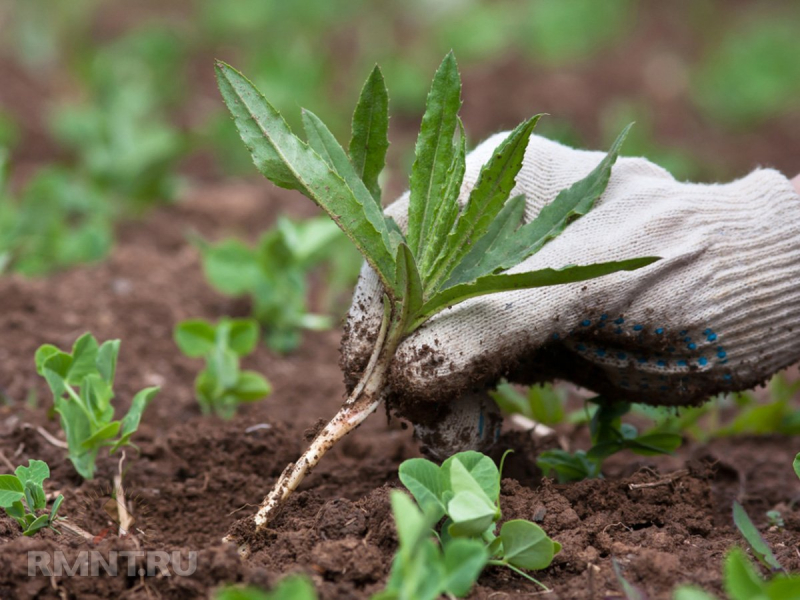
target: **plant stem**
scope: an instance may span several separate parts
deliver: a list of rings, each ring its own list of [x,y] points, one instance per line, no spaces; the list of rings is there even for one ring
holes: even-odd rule
[[[371,357],[362,377],[338,412],[316,436],[310,445],[297,461],[287,466],[269,494],[263,501],[255,517],[256,531],[264,530],[285,501],[330,448],[361,423],[376,410],[383,398],[386,376],[390,364],[401,337],[402,328],[395,322],[390,327],[390,311],[386,309],[382,326]]]

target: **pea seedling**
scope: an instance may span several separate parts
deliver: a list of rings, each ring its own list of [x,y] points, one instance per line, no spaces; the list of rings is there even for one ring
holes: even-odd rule
[[[25,536],[31,536],[47,526],[51,528],[57,517],[57,512],[64,499],[63,495],[59,494],[55,499],[49,513],[42,514],[37,516],[37,511],[41,511],[46,508],[46,497],[43,487],[43,483],[50,475],[49,467],[44,461],[30,459],[28,467],[20,466],[16,468],[14,475],[0,475],[0,505],[10,517],[14,519],[21,527]]]
[[[317,595],[311,582],[304,576],[295,575],[286,577],[272,590],[267,592],[255,587],[243,587],[229,586],[222,589],[214,595],[214,600],[317,600]]]
[[[496,536],[497,523],[502,516],[499,504],[501,472],[490,458],[478,452],[468,451],[455,454],[439,466],[425,459],[417,458],[404,461],[399,468],[400,480],[413,495],[426,518],[433,525],[445,517],[439,535],[444,551],[444,560],[447,565],[448,547],[457,543],[459,557],[455,564],[472,564],[477,569],[473,580],[461,579],[458,591],[442,589],[438,593],[449,591],[457,595],[465,595],[485,564],[508,567],[546,589],[542,584],[521,570],[540,570],[546,568],[561,548],[560,544],[550,539],[539,526],[529,521],[518,519],[505,522]],[[402,550],[403,536],[400,528],[415,520],[407,517],[408,509],[403,507],[402,515],[396,515]],[[407,561],[415,561],[427,552],[412,552]],[[398,569],[406,566],[401,551],[396,562]],[[425,568],[431,568],[427,558],[422,558]],[[397,501],[402,506],[406,501]]]
[[[258,373],[239,369],[239,359],[251,353],[258,343],[259,329],[255,321],[248,319],[223,319],[215,326],[203,320],[187,320],[177,325],[174,334],[175,341],[184,354],[192,358],[203,357],[206,362],[206,367],[195,380],[196,397],[204,414],[215,414],[226,419],[234,417],[239,403],[259,401],[271,392],[270,384]]]
[[[680,446],[682,439],[680,435],[658,431],[639,435],[635,427],[629,424],[621,422],[621,417],[630,410],[630,403],[610,403],[598,397],[593,400],[599,404],[589,423],[592,445],[589,451],[578,450],[573,453],[558,449],[543,451],[537,459],[537,464],[547,477],[553,472],[561,483],[601,477],[603,461],[610,456],[626,449],[638,454],[648,456],[663,454],[670,454]]]
[[[279,113],[242,74],[221,61],[216,66],[218,84],[240,134],[261,174],[278,186],[299,191],[320,206],[347,235],[379,277],[384,287],[382,324],[369,361],[361,379],[336,416],[319,433],[300,459],[286,468],[256,514],[256,528],[264,528],[275,512],[329,448],[377,409],[385,392],[386,376],[397,347],[403,339],[440,312],[467,299],[498,292],[581,281],[614,272],[644,267],[658,259],[653,257],[512,274],[503,273],[531,255],[564,230],[569,223],[589,211],[606,186],[627,129],[616,140],[606,158],[585,178],[560,194],[534,221],[521,226],[525,198],[519,195],[509,200],[532,131],[540,117],[534,116],[516,127],[484,166],[463,210],[458,202],[465,169],[466,140],[458,112],[461,102],[461,83],[454,55],[448,53],[436,73],[428,97],[411,174],[407,232],[383,214],[378,177],[384,166],[388,142],[388,94],[378,66],[370,74],[354,112],[349,153],[344,150],[321,120],[309,111],[302,111],[308,143],[295,136]]]
[[[37,372],[45,378],[53,394],[56,412],[60,415],[61,426],[66,435],[69,457],[75,468],[84,479],[93,479],[98,452],[107,446],[111,455],[122,446],[135,446],[129,441],[138,428],[143,412],[159,391],[159,387],[148,387],[138,392],[131,401],[131,407],[123,419],[113,421],[114,411],[111,401],[114,397],[113,387],[120,344],[120,340],[109,340],[100,345],[89,332],[76,339],[70,354],[50,344],[45,344],[38,349],[35,356]]]
[[[327,316],[308,313],[307,308],[308,275],[312,269],[333,256],[355,252],[347,243],[347,239],[333,222],[324,216],[297,223],[280,216],[275,227],[262,235],[256,247],[251,248],[239,240],[231,239],[212,244],[199,239],[197,244],[201,252],[204,273],[212,286],[222,293],[233,296],[249,296],[252,301],[254,318],[264,327],[266,344],[276,352],[290,352],[300,344],[302,329],[320,330],[329,329],[333,321]]]

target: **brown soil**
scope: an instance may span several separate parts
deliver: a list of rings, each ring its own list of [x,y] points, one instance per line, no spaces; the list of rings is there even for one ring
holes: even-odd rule
[[[211,188],[189,194],[190,201],[155,212],[145,221],[124,226],[115,252],[107,263],[59,274],[46,280],[0,279],[0,385],[7,402],[0,409],[0,450],[15,466],[32,458],[47,460],[53,472],[46,489],[66,495],[61,514],[96,537],[93,541],[49,531],[24,539],[14,521],[0,516],[0,598],[201,598],[224,582],[252,582],[269,587],[286,573],[300,571],[309,575],[323,598],[363,598],[383,587],[397,542],[388,504],[388,490],[398,486],[397,465],[419,453],[408,429],[379,413],[332,451],[291,500],[260,547],[242,561],[234,546],[219,541],[237,519],[251,512],[283,468],[301,452],[305,432],[321,418],[331,416],[343,397],[344,385],[336,362],[340,331],[308,335],[300,351],[288,357],[277,357],[262,346],[245,364],[267,375],[276,390],[269,399],[246,407],[229,423],[201,416],[193,398],[192,383],[200,364],[180,355],[170,337],[174,325],[183,318],[246,314],[248,306],[216,295],[204,282],[195,250],[184,240],[189,227],[214,238],[234,231],[252,237],[282,210],[297,214],[296,196],[274,193],[260,183]],[[787,528],[765,533],[779,558],[788,569],[800,569],[800,512],[791,501],[800,495],[800,484],[787,468],[797,448],[790,440],[779,437],[740,439],[684,448],[678,457],[654,460],[619,456],[609,462],[608,479],[563,486],[548,481],[532,466],[537,452],[556,443],[552,438],[533,442],[525,433],[508,432],[500,445],[516,449],[508,462],[501,501],[505,518],[537,519],[564,547],[551,568],[537,575],[560,598],[603,598],[621,594],[612,570],[612,558],[620,563],[628,580],[654,598],[667,598],[674,584],[689,581],[720,591],[720,557],[741,538],[731,526],[730,505],[738,497],[764,530],[766,509],[779,508]],[[36,347],[45,342],[66,346],[87,329],[102,339],[117,337],[123,339],[117,386],[121,410],[135,391],[149,384],[164,387],[146,415],[136,439],[142,453],[127,452],[125,484],[136,521],[134,535],[121,540],[103,508],[117,461],[103,458],[94,482],[80,481],[61,449],[51,444],[34,428],[40,426],[58,437],[59,425],[48,417],[49,393],[35,372],[32,359]],[[197,571],[189,577],[127,576],[123,569],[117,577],[27,576],[27,551],[64,551],[70,564],[87,548],[107,553],[127,550],[196,552]],[[508,571],[488,569],[473,593],[474,598],[507,598],[536,593],[537,587]],[[35,390],[39,401],[32,403],[28,391]],[[655,484],[632,490],[630,484]]]

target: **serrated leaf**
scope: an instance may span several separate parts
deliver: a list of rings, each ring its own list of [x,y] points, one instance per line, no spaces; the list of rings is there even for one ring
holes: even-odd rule
[[[324,123],[311,111],[303,108],[302,119],[310,147],[329,164],[338,175],[342,178],[361,204],[365,206],[369,205],[375,200],[361,178],[355,170],[344,150]],[[384,232],[385,237],[384,242],[388,245],[388,228]]]
[[[757,559],[766,567],[774,571],[782,571],[783,569],[773,553],[771,549],[758,530],[743,507],[738,501],[734,501],[733,506],[733,514],[734,522],[739,530],[750,546]]]
[[[520,225],[524,212],[526,199],[524,195],[517,195],[507,201],[484,235],[473,244],[471,248],[458,265],[445,285],[447,287],[465,282],[473,281],[484,275],[492,273],[495,269],[486,267],[487,261],[491,262],[491,258],[494,254],[503,250],[513,237],[514,233]]]
[[[447,238],[444,248],[431,273],[430,278],[426,282],[426,290],[436,291],[447,280],[470,249],[487,231],[507,200],[515,184],[516,176],[521,168],[530,136],[540,116],[537,115],[517,126],[512,132],[495,150],[491,158],[482,168],[477,182],[470,195],[466,205]]]
[[[570,266],[559,269],[543,269],[526,273],[487,275],[471,283],[460,284],[441,291],[423,305],[416,318],[409,326],[409,332],[414,330],[438,312],[471,298],[499,292],[535,288],[587,280],[620,271],[629,271],[641,268],[651,264],[659,259],[659,257],[644,257],[582,266]]]
[[[252,402],[260,400],[269,395],[271,391],[271,387],[269,383],[264,377],[257,373],[252,371],[241,371],[235,386],[232,391],[236,398],[240,402]]]
[[[399,467],[399,477],[404,486],[408,489],[425,512],[435,515],[437,521],[445,514],[445,508],[441,500],[442,493],[441,474],[440,467],[428,460],[419,458],[405,460]]]
[[[399,304],[399,310],[395,311],[395,320],[400,323],[405,323],[407,319],[413,319],[422,306],[423,302],[423,290],[420,276],[414,258],[408,245],[404,243],[399,243],[397,251],[395,281],[402,300]]]
[[[121,422],[120,437],[110,449],[112,454],[120,447],[128,444],[132,435],[138,428],[142,415],[144,411],[160,390],[160,387],[148,387],[138,392],[132,400],[130,409]]]
[[[228,65],[218,61],[216,68],[219,87],[244,142],[250,151],[257,167],[271,181],[281,187],[298,190],[319,205],[347,235],[378,274],[386,288],[393,294],[394,258],[384,240],[388,237],[388,229],[381,210],[374,201],[362,205],[346,184],[317,153],[291,133],[290,129],[278,112],[245,77]]]
[[[39,486],[41,486],[44,480],[50,477],[50,470],[48,466],[44,461],[32,459],[29,460],[28,466],[18,466],[15,471],[15,474],[20,481],[24,486],[27,482],[31,482]]]
[[[16,476],[12,475],[0,475],[0,507],[5,508],[11,507],[15,502],[19,502],[24,496],[24,486]]]
[[[451,50],[446,56],[437,70],[427,98],[426,107],[415,149],[415,156],[410,179],[410,195],[408,213],[408,242],[414,256],[421,257],[433,231],[434,219],[442,202],[454,151],[453,138],[457,124],[457,114],[461,104],[461,82],[455,57]]]
[[[228,343],[230,348],[239,356],[245,356],[251,353],[255,348],[258,342],[259,332],[259,327],[256,321],[249,319],[234,319],[229,321]]]
[[[385,165],[385,158],[389,146],[388,133],[389,120],[388,107],[388,95],[381,69],[376,65],[363,87],[352,118],[352,134],[349,146],[349,157],[355,171],[371,194],[377,204],[381,207],[381,192],[378,179]]]
[[[443,554],[445,570],[445,575],[441,585],[443,590],[457,597],[462,597],[467,595],[478,578],[489,558],[487,550],[479,540],[465,539],[455,539],[444,546]]]
[[[174,332],[174,339],[183,354],[189,357],[201,357],[211,352],[214,347],[216,334],[215,327],[206,321],[198,319],[184,321],[178,324]]]
[[[501,270],[512,268],[539,250],[548,242],[564,231],[567,225],[589,212],[607,187],[612,168],[617,159],[622,145],[632,125],[628,125],[617,138],[604,158],[591,173],[568,188],[560,192],[552,202],[544,207],[533,221],[521,227],[512,233],[506,233],[484,251],[468,256],[455,270],[445,286],[471,281],[481,276]],[[482,239],[475,244],[483,243]]]
[[[458,201],[466,168],[466,137],[463,124],[460,118],[458,119],[459,131],[458,140],[454,141],[454,151],[450,168],[447,173],[446,184],[440,201],[437,205],[433,221],[432,232],[427,241],[420,264],[420,271],[425,282],[440,254],[457,219],[460,210]]]
[[[525,520],[511,520],[502,525],[500,532],[503,548],[503,560],[520,569],[535,570],[540,570],[549,566],[557,550],[552,539],[551,540],[540,526]]]

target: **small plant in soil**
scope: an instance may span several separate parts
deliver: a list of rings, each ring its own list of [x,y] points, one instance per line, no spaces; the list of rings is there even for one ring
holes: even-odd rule
[[[149,387],[140,391],[133,397],[129,411],[121,420],[114,420],[114,408],[111,403],[114,396],[113,388],[120,345],[120,340],[108,340],[101,345],[89,332],[76,339],[70,353],[61,350],[54,345],[46,344],[37,349],[35,360],[37,371],[48,383],[54,398],[55,411],[60,415],[60,422],[66,436],[70,460],[80,475],[86,479],[93,479],[96,466],[96,460],[101,449],[108,448],[111,455],[123,446],[135,446],[129,441],[138,428],[143,412],[159,391],[159,387]]]
[[[547,477],[554,473],[560,483],[602,477],[602,462],[612,455],[622,451],[629,450],[637,454],[648,456],[663,454],[670,454],[680,446],[682,439],[680,435],[672,433],[654,432],[640,435],[633,425],[621,422],[621,417],[630,410],[630,403],[612,403],[598,397],[593,400],[599,404],[589,422],[592,446],[588,451],[578,450],[573,453],[560,449],[548,450],[541,453],[537,459],[537,464]]]
[[[185,355],[194,358],[204,358],[206,366],[195,379],[196,397],[204,414],[215,414],[227,420],[235,415],[239,404],[261,400],[272,391],[268,381],[258,373],[240,369],[239,359],[252,353],[258,343],[259,329],[257,322],[250,319],[224,319],[214,325],[203,320],[187,320],[177,325],[174,334],[175,341]]]
[[[313,586],[308,579],[302,576],[289,576],[281,581],[270,593],[254,587],[238,587],[232,586],[225,588],[214,595],[214,600],[317,600],[317,595]]]
[[[46,508],[47,501],[42,482],[50,476],[49,467],[44,461],[30,459],[27,467],[23,466],[17,467],[14,475],[0,475],[0,506],[4,509],[8,516],[14,519],[22,529],[25,536],[31,536],[40,530],[47,527],[53,528],[52,524],[56,521],[58,510],[65,498],[60,493],[53,502],[51,510],[43,514],[38,514]]]
[[[417,458],[402,462],[399,471],[400,479],[417,501],[419,510],[400,492],[393,493],[392,502],[400,543],[387,590],[406,598],[436,598],[445,593],[461,596],[466,595],[486,564],[509,568],[547,589],[523,570],[540,570],[548,567],[561,548],[560,544],[549,538],[537,524],[521,519],[506,521],[497,533],[497,524],[502,517],[499,503],[502,463],[500,470],[490,458],[478,452],[460,452],[446,460],[439,466],[425,459]],[[441,528],[432,530],[442,546],[440,550],[433,542],[431,528],[442,520]]]
[[[622,270],[637,269],[658,260],[653,257],[511,274],[506,273],[563,231],[569,223],[589,211],[606,186],[627,129],[616,140],[606,158],[585,178],[561,193],[532,222],[522,225],[524,196],[509,198],[538,115],[520,124],[495,151],[479,177],[463,209],[458,202],[465,169],[466,140],[459,116],[461,83],[454,55],[448,54],[436,72],[427,101],[411,173],[408,221],[405,231],[382,212],[379,180],[388,147],[388,96],[380,70],[376,66],[366,82],[354,113],[349,151],[344,150],[321,120],[308,110],[302,111],[307,143],[295,136],[279,113],[241,73],[219,61],[216,67],[218,84],[240,134],[261,173],[278,186],[299,191],[319,205],[350,238],[383,283],[383,321],[370,359],[360,380],[336,416],[318,434],[305,453],[285,470],[255,516],[257,528],[265,527],[273,514],[331,446],[362,422],[382,401],[387,373],[399,343],[436,314],[470,298],[498,292],[581,281]]]
[[[308,281],[311,270],[324,262],[330,264],[330,277],[334,282],[340,279],[352,280],[357,274],[351,267],[347,276],[345,264],[336,257],[347,258],[352,265],[354,251],[336,224],[326,217],[319,217],[299,222],[280,217],[275,227],[263,234],[254,249],[235,239],[228,239],[213,245],[201,239],[196,242],[201,252],[204,273],[213,287],[222,293],[232,296],[248,296],[252,302],[253,317],[264,327],[266,344],[274,351],[285,353],[293,350],[301,343],[301,330],[322,330],[330,328],[332,321],[331,317],[310,313],[307,309]]]

